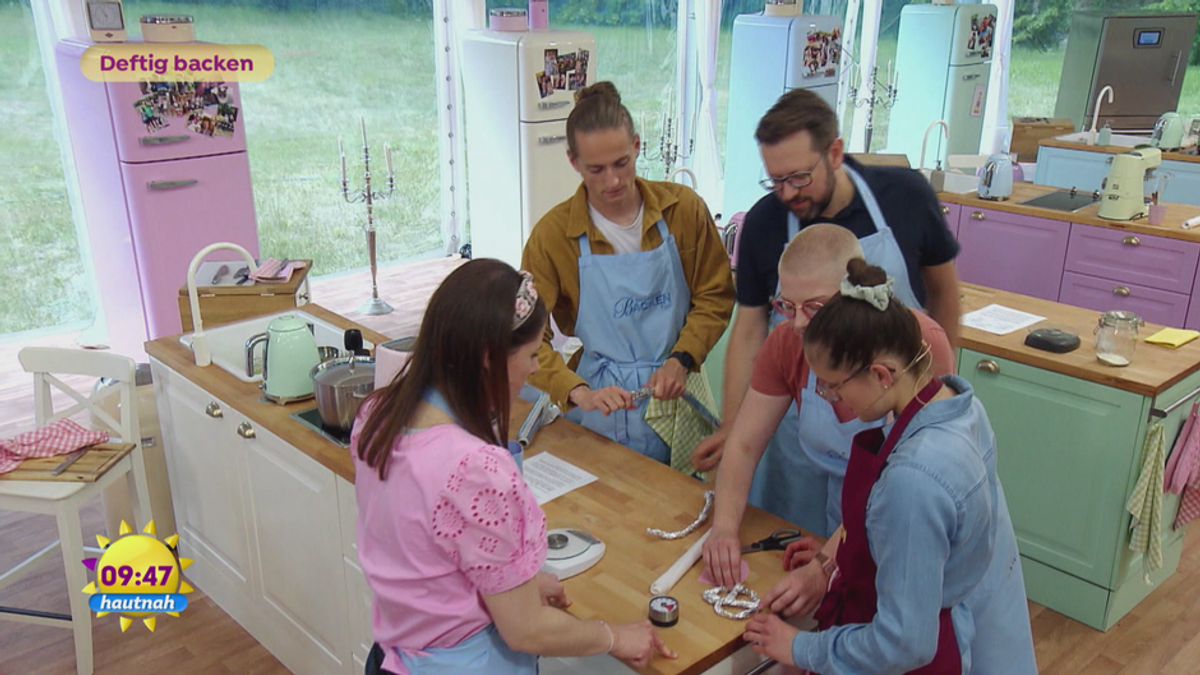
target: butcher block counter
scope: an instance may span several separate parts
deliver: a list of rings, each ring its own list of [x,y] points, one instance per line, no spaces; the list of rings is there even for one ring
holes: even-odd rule
[[[358,566],[354,535],[356,508],[353,489],[354,469],[349,452],[292,419],[290,414],[312,406],[312,401],[281,405],[263,402],[256,384],[241,382],[218,367],[197,368],[190,352],[175,336],[146,343],[152,363],[183,555],[197,559],[187,576],[289,668],[300,673],[360,673],[370,643],[369,592]],[[561,418],[537,432],[525,459],[546,451],[597,476],[598,480],[543,505],[549,523],[584,527],[607,544],[606,556],[592,569],[564,583],[575,617],[623,622],[647,618],[650,584],[706,531],[707,523],[685,538],[665,541],[645,532],[647,527],[673,531],[691,524],[703,505],[705,485]],[[745,673],[760,660],[740,639],[745,622],[720,617],[702,600],[697,563],[669,593],[680,601],[680,623],[660,630],[667,644],[680,655],[676,660],[657,658],[641,672],[666,674],[714,672]],[[783,576],[781,552],[763,552],[745,556],[750,568],[748,585],[762,596]],[[750,506],[741,530],[743,542],[756,541],[788,523]],[[378,344],[389,339],[320,307],[308,304],[301,310],[343,328],[361,328],[367,341]],[[607,656],[581,660],[574,668],[612,672],[618,664]],[[515,432],[531,405],[517,401],[510,428]],[[543,672],[556,672],[550,659],[543,659]]]

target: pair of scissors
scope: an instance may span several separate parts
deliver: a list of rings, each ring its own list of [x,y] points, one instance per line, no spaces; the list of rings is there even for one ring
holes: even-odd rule
[[[742,554],[771,550],[785,550],[788,544],[798,539],[802,536],[799,530],[787,528],[774,530],[770,535],[760,540],[742,547],[741,552]]]

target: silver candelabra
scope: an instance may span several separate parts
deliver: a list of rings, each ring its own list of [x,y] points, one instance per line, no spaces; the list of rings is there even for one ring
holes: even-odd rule
[[[359,313],[367,315],[383,315],[393,311],[393,307],[379,297],[377,282],[377,261],[376,232],[373,216],[373,204],[375,200],[387,199],[394,194],[395,180],[390,145],[384,143],[384,153],[387,169],[387,190],[377,192],[372,190],[371,184],[370,155],[365,126],[365,118],[360,117],[362,136],[363,188],[351,191],[348,185],[346,157],[344,151],[341,137],[339,135],[338,143],[341,165],[341,194],[347,203],[365,202],[366,206],[366,230],[371,276],[372,296],[358,308]]]
[[[668,110],[663,113],[660,120],[659,129],[660,133],[656,150],[650,150],[650,144],[645,142],[650,133],[645,121],[645,114],[641,114],[641,127],[640,132],[643,136],[643,146],[641,155],[649,161],[662,161],[664,180],[670,180],[676,161],[689,159],[693,151],[694,139],[688,139],[686,148],[682,148],[678,137],[679,133],[673,92],[669,87],[667,96],[668,102]]]
[[[870,153],[874,126],[874,113],[876,106],[888,109],[894,106],[897,98],[896,75],[889,60],[887,82],[879,80],[879,66],[872,66],[868,84],[867,97],[859,99],[858,92],[862,85],[860,71],[858,62],[848,50],[842,47],[841,52],[847,57],[852,66],[847,91],[848,98],[856,108],[867,107],[864,152]]]

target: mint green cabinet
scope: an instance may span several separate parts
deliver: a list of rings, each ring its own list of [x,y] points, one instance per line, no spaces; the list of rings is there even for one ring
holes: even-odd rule
[[[998,472],[1005,490],[1022,558],[1029,599],[1104,631],[1154,589],[1142,582],[1141,557],[1128,550],[1130,517],[1124,507],[1140,473],[1144,439],[1148,429],[1151,407],[1168,405],[1200,385],[1200,373],[1194,374],[1161,394],[1157,403],[1153,398],[969,350],[960,351],[959,373],[970,382],[984,405],[997,437]],[[1168,577],[1177,568],[1183,533],[1171,529],[1179,498],[1169,495],[1164,501],[1164,565],[1156,580]],[[1173,441],[1190,406],[1185,404],[1163,420],[1169,444]]]

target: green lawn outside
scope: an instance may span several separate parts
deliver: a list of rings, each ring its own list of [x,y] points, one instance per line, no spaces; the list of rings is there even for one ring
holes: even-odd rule
[[[375,207],[380,260],[398,260],[440,248],[438,159],[432,20],[414,20],[364,12],[279,12],[234,7],[127,0],[124,11],[134,26],[138,15],[159,11],[194,15],[200,40],[264,45],[274,53],[277,69],[266,82],[243,85],[242,92],[261,246],[264,255],[314,258],[316,275],[365,267],[364,207],[345,204],[339,195],[337,137],[344,136],[353,183],[362,175],[358,160],[359,114],[365,114],[378,178],[384,140],[392,144],[397,174],[397,195]],[[0,97],[7,107],[7,122],[0,130],[0,259],[0,283],[8,291],[0,307],[0,335],[87,320],[91,315],[89,292],[63,181],[59,150],[49,121],[49,106],[30,14],[19,4],[0,0]],[[675,80],[675,31],[672,23],[666,27],[558,26],[591,31],[596,36],[598,77],[615,81],[638,123],[648,153],[658,153],[659,120]],[[1040,53],[1018,49],[1013,60],[1009,108],[1010,115],[1052,115],[1063,51]],[[719,139],[725,139],[730,31],[721,32],[718,71]],[[1179,109],[1183,113],[1200,113],[1200,65],[1189,68]],[[662,160],[642,157],[638,170],[643,176],[662,177]],[[894,38],[880,43],[879,61],[884,64],[895,52]],[[886,114],[877,117],[876,148],[886,143]]]

